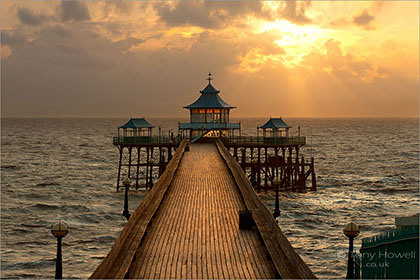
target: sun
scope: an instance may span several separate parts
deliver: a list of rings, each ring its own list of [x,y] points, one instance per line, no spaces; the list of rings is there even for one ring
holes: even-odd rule
[[[300,63],[303,57],[310,53],[314,49],[320,49],[326,40],[332,37],[338,31],[319,27],[312,25],[298,26],[286,20],[278,20],[270,22],[265,22],[257,29],[256,33],[275,31],[279,34],[280,38],[273,42],[286,51],[286,55],[283,56],[283,64],[289,67],[292,67]]]

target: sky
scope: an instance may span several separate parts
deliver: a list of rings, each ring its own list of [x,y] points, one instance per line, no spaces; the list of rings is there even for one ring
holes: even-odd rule
[[[1,1],[1,115],[7,117],[188,117],[188,111],[182,107],[195,101],[207,83],[207,73],[212,72],[212,83],[226,102],[237,107],[231,113],[231,117],[419,117],[419,1],[413,1],[181,1],[118,1],[114,2],[88,1]]]

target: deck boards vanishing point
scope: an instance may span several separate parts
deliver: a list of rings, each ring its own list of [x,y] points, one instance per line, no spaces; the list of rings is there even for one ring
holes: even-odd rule
[[[268,258],[266,249],[262,245],[255,230],[239,230],[239,225],[238,211],[244,209],[244,205],[236,185],[227,167],[214,144],[192,144],[189,152],[185,152],[174,178],[139,248],[129,270],[129,278],[143,278],[154,279],[159,278],[198,279],[269,278],[275,278],[274,266]]]

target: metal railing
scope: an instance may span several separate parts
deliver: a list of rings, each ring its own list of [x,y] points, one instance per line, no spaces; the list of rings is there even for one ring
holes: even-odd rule
[[[306,144],[306,138],[302,136],[277,137],[247,136],[235,136],[233,137],[229,137],[222,140],[226,141],[232,144],[267,144],[286,145],[290,145],[294,144],[299,145],[299,144],[303,145]]]
[[[177,145],[178,144],[182,141],[182,137],[180,136],[175,136],[171,137],[167,136],[122,136],[118,137],[113,137],[113,144],[115,145],[119,145],[140,144],[168,144],[171,142]]]
[[[411,227],[397,228],[379,235],[363,239],[359,257],[360,257],[361,279],[419,279],[419,226],[413,226]]]
[[[210,123],[206,123],[202,122],[204,123],[178,123],[179,129],[186,129],[203,130],[207,130],[212,129],[216,130],[221,129],[240,129],[240,123],[226,123],[218,122]]]
[[[245,136],[234,136],[232,137],[224,137],[220,139],[226,144],[259,144],[288,145],[306,145],[306,138],[302,136],[279,137]],[[184,139],[188,139],[188,137],[183,137],[180,135],[171,137],[169,136],[125,136],[113,137],[113,144],[116,145],[144,144],[169,144],[170,140],[171,142],[177,145]]]

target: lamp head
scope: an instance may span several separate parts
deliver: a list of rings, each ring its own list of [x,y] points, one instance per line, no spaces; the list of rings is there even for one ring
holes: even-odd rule
[[[351,223],[346,224],[343,230],[344,234],[349,238],[354,238],[358,236],[360,232],[359,226],[355,223],[353,222],[349,222]]]
[[[131,182],[130,178],[128,176],[122,180],[124,181],[122,182],[125,187],[130,186]]]
[[[57,238],[61,238],[65,237],[68,233],[68,226],[63,222],[59,221],[58,223],[54,224],[51,230],[52,235]]]

